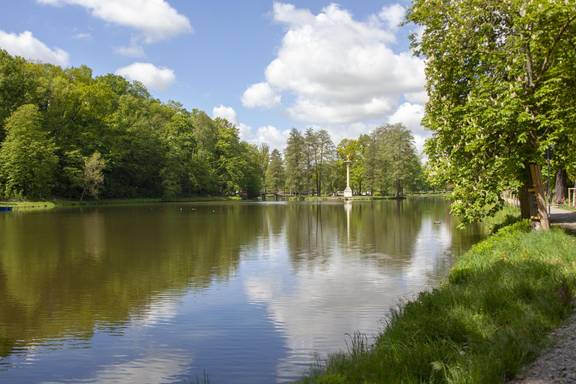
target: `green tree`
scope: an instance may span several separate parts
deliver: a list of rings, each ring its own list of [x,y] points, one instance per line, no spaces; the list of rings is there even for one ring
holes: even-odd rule
[[[242,168],[242,172],[241,189],[247,198],[254,198],[259,196],[263,187],[262,168],[262,147],[258,148],[257,146],[249,144],[245,142],[241,142],[241,155],[242,161],[240,165]]]
[[[110,198],[157,197],[175,198],[196,195],[234,194],[239,192],[248,197],[257,196],[265,184],[270,158],[268,146],[264,145],[258,148],[240,140],[237,127],[225,121],[214,120],[200,110],[187,111],[181,104],[171,101],[164,103],[151,97],[144,85],[138,82],[131,82],[112,74],[94,77],[91,69],[85,66],[65,69],[54,65],[33,63],[0,50],[0,138],[5,160],[0,168],[0,193],[25,197],[50,194],[68,198],[83,198],[86,193]],[[287,152],[293,172],[290,181],[296,193],[310,192],[313,182],[319,194],[333,188],[335,176],[330,137],[326,132],[310,130],[314,139],[312,152],[308,151],[303,136],[299,135]],[[25,120],[37,128],[31,129],[12,129],[12,135],[4,141],[4,120],[25,104],[37,105],[33,118]],[[285,178],[276,163],[273,187],[281,190]],[[33,156],[47,159],[40,167],[30,167],[36,174],[23,169],[36,161]],[[37,149],[26,141],[34,131],[34,140],[47,143]],[[86,183],[86,170],[95,184]],[[103,158],[92,157],[96,153],[103,154],[106,160],[104,168]],[[11,125],[26,124],[21,121]]]
[[[84,158],[83,183],[83,189],[81,197],[82,201],[87,192],[92,198],[97,199],[104,182],[104,174],[103,172],[106,166],[106,160],[102,157],[100,153],[96,151],[91,156]]]
[[[409,13],[409,19],[423,27],[422,36],[412,38],[415,51],[426,58],[427,91],[429,96],[424,123],[435,135],[426,145],[432,178],[453,187],[453,211],[469,221],[478,220],[496,212],[502,204],[501,194],[507,190],[520,190],[523,215],[530,215],[529,202],[525,192],[528,184],[534,184],[541,228],[548,229],[548,224],[540,166],[544,161],[544,152],[549,145],[555,144],[555,157],[575,161],[569,150],[575,143],[576,108],[574,101],[576,75],[574,42],[576,37],[576,5],[575,1],[553,0],[514,1],[486,0],[441,1],[415,0]]]
[[[55,155],[56,147],[42,127],[42,117],[36,105],[25,104],[12,113],[6,122],[7,137],[0,147],[0,178],[2,182],[4,195],[9,198],[42,198],[50,195],[54,181],[54,171],[59,158]]]
[[[290,193],[300,194],[304,193],[307,183],[306,179],[308,163],[306,147],[306,141],[299,131],[294,128],[290,132],[285,151],[286,173],[286,186]]]
[[[24,59],[12,57],[5,51],[0,48],[0,141],[4,140],[5,132],[3,128],[3,124],[8,117],[20,106],[30,101],[31,94],[36,85],[34,77],[30,76],[27,65]]]
[[[258,158],[260,174],[260,183],[262,186],[264,191],[262,192],[266,193],[267,186],[266,181],[266,176],[268,167],[270,163],[270,150],[268,144],[264,143],[258,147],[259,156]]]
[[[316,133],[315,170],[316,187],[318,195],[326,192],[323,187],[328,181],[326,180],[330,175],[329,169],[336,159],[336,148],[329,134],[326,130],[320,130]]]
[[[383,189],[393,189],[396,198],[402,198],[404,195],[404,189],[414,190],[418,185],[418,181],[422,172],[419,160],[415,149],[413,136],[408,129],[401,124],[395,124],[381,127],[375,131],[376,138],[375,143],[378,147],[378,157],[380,169],[379,172]]]
[[[266,173],[266,187],[267,191],[274,193],[278,193],[284,190],[285,184],[285,173],[284,166],[281,153],[275,148],[270,155],[270,161]]]
[[[101,151],[107,154],[106,183],[106,197],[147,197],[160,196],[162,192],[162,179],[160,174],[163,165],[164,155],[160,127],[167,123],[170,114],[166,114],[160,102],[128,93],[118,98],[118,107],[107,119],[106,134],[102,143],[106,150]]]
[[[215,157],[218,132],[214,122],[205,112],[195,109],[191,112],[191,116],[194,127],[194,137],[197,143],[197,149],[194,154],[195,171],[194,173],[198,187],[198,193],[205,194],[213,194],[218,193],[218,186],[216,173],[214,165],[216,161]]]
[[[214,121],[217,127],[217,139],[215,147],[216,163],[216,172],[220,193],[226,195],[235,194],[243,189],[244,173],[248,160],[243,154],[237,128],[226,119],[218,118]],[[257,155],[255,160],[257,161]]]
[[[323,185],[329,173],[328,169],[336,157],[336,150],[329,134],[326,130],[320,130],[316,132],[312,128],[308,128],[305,133],[304,137],[305,147],[305,190],[315,190],[316,194],[320,195],[325,192]]]
[[[175,106],[173,106],[175,112],[169,122],[164,125],[161,134],[161,139],[165,147],[164,152],[164,163],[160,172],[162,181],[163,193],[163,197],[168,199],[180,196],[188,196],[198,190],[197,179],[195,173],[195,165],[193,157],[197,147],[194,135],[194,129],[191,118],[187,111]]]

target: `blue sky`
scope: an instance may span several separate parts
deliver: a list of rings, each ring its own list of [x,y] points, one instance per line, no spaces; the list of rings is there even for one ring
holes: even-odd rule
[[[336,4],[318,0],[276,2],[269,0],[221,1],[155,0],[0,0],[3,4],[0,14],[0,47],[29,59],[68,66],[89,65],[96,74],[115,73],[145,82],[154,96],[162,100],[178,100],[188,108],[199,108],[210,114],[225,117],[239,125],[242,138],[255,143],[266,141],[274,147],[282,147],[289,128],[326,128],[336,140],[364,133],[383,123],[400,121],[411,127],[419,144],[427,134],[419,125],[425,100],[423,62],[409,53],[407,37],[415,26],[396,26],[409,2],[405,1],[340,1]]]

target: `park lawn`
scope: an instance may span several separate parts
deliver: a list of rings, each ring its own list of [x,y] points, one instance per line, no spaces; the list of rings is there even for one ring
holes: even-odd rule
[[[389,317],[388,324],[372,346],[368,346],[365,339],[357,335],[351,342],[347,353],[334,355],[311,372],[302,383],[502,383],[514,376],[522,366],[531,361],[547,343],[547,333],[559,326],[571,312],[576,283],[576,239],[557,229],[546,232],[532,232],[526,220],[500,229],[496,234],[477,244],[458,260],[441,286],[430,292],[421,293],[414,301],[408,303]]]

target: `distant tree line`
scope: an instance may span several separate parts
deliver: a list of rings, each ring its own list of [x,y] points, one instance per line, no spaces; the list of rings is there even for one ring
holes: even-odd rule
[[[181,104],[174,102],[163,103],[151,97],[144,85],[110,74],[94,77],[90,68],[85,66],[64,69],[53,65],[32,63],[0,50],[0,197],[30,199],[53,196],[72,199],[103,197],[108,198],[153,197],[163,196],[170,198],[198,195],[225,195],[241,193],[251,197],[260,193],[264,176],[261,149],[240,140],[235,126],[223,119],[212,119],[200,110],[187,111]]]
[[[346,184],[345,173],[345,161],[351,160],[351,187],[355,194],[373,194],[402,196],[407,192],[423,191],[427,189],[422,167],[414,142],[414,138],[408,129],[401,124],[388,124],[376,129],[369,135],[362,135],[356,139],[344,139],[336,147],[327,131],[308,129],[304,134],[293,128],[289,135],[283,159],[279,151],[273,150],[266,174],[266,184],[268,191],[274,193],[281,192],[292,195],[330,195],[343,190]]]
[[[422,170],[410,132],[402,125],[387,125],[354,140],[345,139],[336,147],[327,131],[309,129],[302,134],[294,128],[290,133],[284,154],[265,145],[258,147],[240,140],[237,127],[225,119],[213,119],[200,110],[187,111],[181,104],[171,101],[164,103],[152,97],[141,83],[131,82],[112,74],[94,77],[91,69],[85,66],[64,69],[55,65],[34,63],[0,50],[0,199],[39,199],[53,197],[68,199],[158,197],[172,199],[203,195],[237,195],[254,197],[267,192],[300,195],[329,195],[345,189],[345,159],[352,160],[351,183],[355,193],[392,193],[398,195],[423,188]]]

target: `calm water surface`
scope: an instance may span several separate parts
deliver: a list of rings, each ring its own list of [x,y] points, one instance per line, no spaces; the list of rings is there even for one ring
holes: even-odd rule
[[[191,382],[207,373],[211,383],[263,383],[288,382],[304,374],[315,359],[346,348],[346,335],[358,330],[372,336],[381,329],[384,317],[399,301],[438,284],[456,258],[482,237],[481,228],[455,229],[456,223],[449,215],[446,201],[429,198],[403,201],[357,202],[353,204],[257,203],[177,204],[61,210],[42,212],[0,214],[0,383],[168,383]]]

